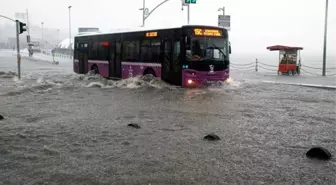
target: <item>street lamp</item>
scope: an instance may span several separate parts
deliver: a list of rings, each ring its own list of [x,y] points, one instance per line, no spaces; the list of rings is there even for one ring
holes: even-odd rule
[[[225,7],[221,7],[223,8],[219,8],[218,11],[223,11],[223,15],[225,15]]]
[[[327,44],[327,33],[328,17],[328,0],[326,0],[325,16],[325,21],[324,36],[323,54],[323,67],[322,76],[326,76],[326,60]]]
[[[43,38],[44,34],[43,31],[43,27],[44,23],[42,22],[41,21],[42,34],[42,43],[44,39]]]
[[[142,27],[146,26],[145,25],[145,20],[159,7],[169,1],[170,0],[164,0],[155,7],[150,11],[149,10],[149,9],[145,7],[145,0],[143,0],[143,8],[138,9],[142,11],[143,11],[142,20],[143,24],[142,22]]]
[[[146,19],[149,15],[148,16],[149,12],[149,9],[144,7],[147,6],[145,4],[145,0],[143,0],[143,8],[138,9],[141,10],[143,15],[142,16],[142,27],[146,26],[145,25],[145,21]]]
[[[69,11],[69,47],[72,47],[71,46],[71,18],[70,11],[72,6],[70,6],[68,7]],[[68,48],[70,49],[72,48]]]
[[[57,29],[57,42],[59,42],[59,35],[60,29]]]

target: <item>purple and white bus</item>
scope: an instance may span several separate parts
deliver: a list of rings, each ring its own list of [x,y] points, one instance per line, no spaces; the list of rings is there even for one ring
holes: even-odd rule
[[[74,63],[74,72],[80,74],[85,74],[92,71],[106,78],[119,79],[123,79],[136,76],[150,74],[163,80],[171,84],[186,87],[198,87],[204,84],[213,83],[227,80],[229,76],[229,55],[231,52],[231,47],[229,46],[228,33],[226,29],[220,27],[196,25],[189,25],[176,28],[153,29],[128,31],[125,32],[103,33],[75,36]]]

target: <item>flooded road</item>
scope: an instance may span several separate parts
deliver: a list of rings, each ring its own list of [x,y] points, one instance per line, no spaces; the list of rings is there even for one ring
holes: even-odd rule
[[[168,85],[156,79],[148,80],[138,78],[116,82],[90,76],[72,74],[72,64],[54,65],[37,61],[25,60],[23,79],[18,81],[9,71],[16,66],[5,62],[13,56],[0,57],[0,97],[0,114],[6,118],[0,121],[0,184],[8,185],[15,184],[82,184],[86,185],[109,184],[203,184],[336,184],[336,158],[326,162],[315,161],[305,158],[305,152],[313,146],[322,146],[329,149],[334,156],[336,152],[336,119],[335,108],[336,102],[335,91],[285,85],[263,83],[260,79],[250,78],[240,74],[234,74],[232,79],[221,88],[183,89]],[[216,133],[222,139],[214,142],[202,140],[209,133]],[[126,126],[132,122],[141,125],[140,130]]]

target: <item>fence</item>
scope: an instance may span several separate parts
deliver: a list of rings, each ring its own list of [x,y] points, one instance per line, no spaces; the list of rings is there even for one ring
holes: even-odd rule
[[[230,68],[235,70],[246,71],[252,71],[259,72],[261,68],[264,71],[273,72],[277,74],[278,70],[278,65],[272,65],[260,62],[259,62],[257,58],[255,62],[254,62],[242,64],[234,63],[230,63]],[[301,64],[301,69],[300,67],[301,74],[306,74],[320,76],[322,75],[322,68],[314,67]],[[326,75],[329,76],[336,76],[336,67],[331,67],[333,68],[327,68]],[[321,75],[316,72],[317,70],[321,71]]]
[[[55,53],[55,57],[57,57],[67,59],[73,59],[73,56],[71,55],[59,53]],[[42,51],[43,54],[48,56],[52,56],[52,55],[51,51]]]

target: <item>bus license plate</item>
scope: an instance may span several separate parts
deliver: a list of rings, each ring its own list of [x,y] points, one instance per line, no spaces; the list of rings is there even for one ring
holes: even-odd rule
[[[206,80],[206,84],[215,84],[217,81]]]

